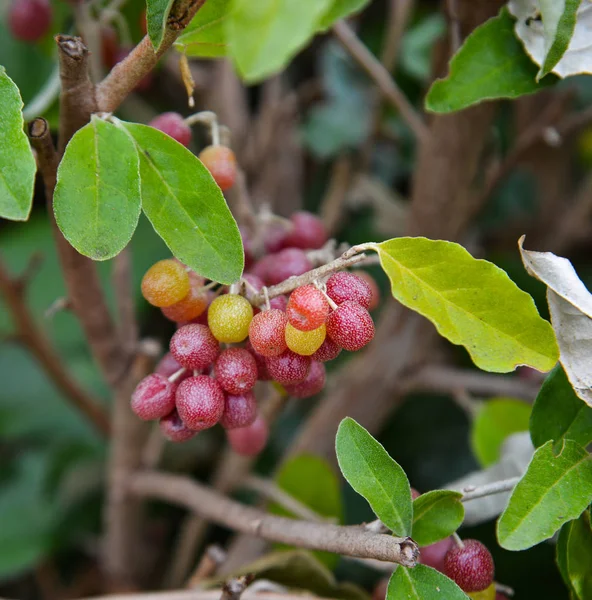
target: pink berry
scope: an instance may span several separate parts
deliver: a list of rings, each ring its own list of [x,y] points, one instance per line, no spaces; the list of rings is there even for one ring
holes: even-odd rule
[[[360,270],[356,272],[356,275],[365,281],[370,287],[372,296],[371,297],[370,305],[367,307],[370,312],[379,306],[380,302],[380,298],[381,294],[378,285],[373,277],[369,273],[365,271]]]
[[[274,380],[283,385],[290,385],[298,383],[304,380],[308,373],[312,362],[309,356],[303,356],[289,350],[278,356],[266,357],[266,363],[269,373]]]
[[[327,335],[323,343],[320,347],[311,357],[313,361],[327,362],[332,360],[336,358],[341,352],[342,348],[337,344]]]
[[[290,219],[292,223],[293,227],[284,242],[285,247],[294,247],[304,249],[317,249],[322,247],[327,241],[329,236],[322,220],[314,214],[305,211],[301,211],[293,214]]]
[[[167,415],[175,408],[175,385],[162,375],[154,373],[144,378],[137,386],[132,395],[131,400],[131,407],[134,413],[142,420],[149,420],[158,419]]]
[[[258,277],[267,284],[269,284],[269,279],[268,275],[271,267],[275,264],[275,255],[270,254],[262,257],[250,268],[250,272]]]
[[[267,442],[269,432],[267,424],[261,416],[258,416],[252,424],[247,427],[227,430],[226,434],[230,445],[235,452],[241,455],[248,456],[256,456],[263,450]]]
[[[286,240],[289,234],[290,228],[286,222],[286,224],[280,223],[273,223],[266,229],[264,242],[265,248],[269,254],[275,253],[287,247]]]
[[[321,392],[325,386],[326,374],[324,363],[312,361],[309,371],[305,379],[298,383],[291,385],[286,385],[285,388],[289,395],[294,397],[303,399],[311,397]]]
[[[220,424],[226,429],[231,429],[247,427],[253,423],[257,416],[257,406],[255,397],[251,391],[238,395],[226,394],[224,412],[220,420]]]
[[[449,550],[453,547],[455,543],[452,537],[448,537],[440,541],[420,549],[420,562],[441,572],[444,572],[444,559]]]
[[[240,348],[230,348],[223,351],[217,359],[215,365],[216,379],[223,389],[230,394],[243,394],[249,391],[254,387],[257,380],[258,371],[254,357],[246,349]]]
[[[268,371],[266,363],[265,357],[258,353],[254,350],[250,341],[247,341],[245,348],[249,351],[254,358],[257,366],[257,379],[260,381],[269,381],[272,379]]]
[[[196,370],[200,370],[205,368],[212,364],[219,354],[219,344],[212,334],[207,326],[198,324],[188,324],[178,329],[170,340],[170,351],[177,361],[183,366],[189,369]]]
[[[245,268],[249,268],[255,260],[255,249],[254,244],[251,237],[249,233],[244,226],[239,226],[239,230],[241,235],[244,251],[245,257]]]
[[[338,272],[330,276],[326,283],[326,288],[327,294],[335,303],[339,305],[346,301],[351,301],[356,302],[368,310],[372,300],[372,290],[369,284],[365,280],[358,276],[348,272]]]
[[[169,352],[164,355],[157,365],[154,372],[158,374],[162,375],[167,378],[177,372],[184,367],[177,361],[173,355]]]
[[[275,309],[270,309],[255,315],[252,320],[249,326],[249,339],[254,350],[263,356],[269,357],[278,356],[284,352],[287,348],[285,340],[285,328],[288,321],[285,313]]]
[[[173,442],[182,442],[192,438],[196,435],[196,432],[188,428],[183,422],[179,416],[177,410],[173,410],[170,414],[160,419],[159,424],[161,430],[164,436],[169,440]]]
[[[497,592],[495,598],[495,600],[509,600],[507,596],[504,594],[500,592]]]
[[[183,118],[179,113],[173,112],[165,112],[154,118],[149,124],[150,126],[163,132],[184,146],[188,147],[192,138],[191,128],[186,124]]]
[[[223,390],[215,380],[205,375],[199,375],[187,379],[179,384],[176,394],[176,406],[180,417],[187,427],[195,431],[199,431],[214,426],[220,419],[224,411],[225,398]]]
[[[422,494],[415,489],[416,488],[411,487],[411,494],[412,500],[414,500],[420,496]]]
[[[52,9],[48,0],[13,0],[8,13],[8,23],[10,31],[15,38],[27,42],[36,42],[45,36],[50,29],[52,18]]]
[[[490,552],[480,541],[472,539],[463,540],[463,548],[456,546],[452,547],[444,557],[444,574],[453,580],[464,592],[474,592],[483,590],[489,587],[493,581],[494,575],[494,563]]]
[[[361,349],[373,339],[375,331],[374,324],[372,318],[366,309],[356,302],[350,301],[345,301],[336,308],[327,318],[326,324],[327,334],[331,337],[333,341],[344,349],[350,351],[356,351]]]
[[[295,289],[291,294],[289,298],[286,313],[289,321],[292,326],[301,331],[310,331],[316,329],[324,324],[330,310],[329,305],[323,293],[312,284],[308,284]]]
[[[285,312],[287,307],[288,302],[288,298],[284,295],[280,295],[270,299],[270,308],[275,309],[281,310],[281,311]]]
[[[266,277],[262,277],[268,285],[275,285],[293,276],[304,274],[314,267],[303,250],[296,248],[287,248],[275,254],[269,255],[271,259],[267,265]]]

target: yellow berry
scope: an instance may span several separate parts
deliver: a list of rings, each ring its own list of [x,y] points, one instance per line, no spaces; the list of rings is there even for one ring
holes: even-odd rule
[[[212,333],[217,340],[224,343],[236,343],[241,342],[247,338],[249,331],[249,326],[253,317],[253,310],[252,306],[248,300],[242,296],[235,294],[227,294],[218,297],[212,301],[208,310],[208,324]]]
[[[325,324],[311,331],[300,331],[288,323],[285,330],[285,340],[289,349],[298,354],[306,356],[310,356],[316,352],[324,342],[326,335],[326,329]]]
[[[182,300],[189,294],[190,288],[190,281],[189,276],[185,268],[179,261],[169,259],[159,261],[150,267],[143,277],[141,284],[142,293],[145,299],[151,304],[158,307],[168,307]]]
[[[496,592],[495,583],[492,583],[489,587],[484,590],[480,591],[467,593],[468,596],[474,600],[495,600]]]

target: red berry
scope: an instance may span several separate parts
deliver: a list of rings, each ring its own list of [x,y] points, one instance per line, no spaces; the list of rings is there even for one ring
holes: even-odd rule
[[[493,581],[494,575],[494,566],[493,559],[488,549],[478,540],[468,539],[463,541],[463,549],[455,545],[448,551],[444,559],[444,574],[453,580],[465,592],[481,591],[489,587]]]
[[[372,294],[370,304],[367,308],[370,312],[379,306],[380,300],[380,290],[374,278],[367,272],[362,270],[356,271],[356,275],[365,281],[370,287]]]
[[[132,394],[131,401],[131,407],[134,413],[142,420],[149,420],[158,419],[167,415],[175,408],[175,385],[162,375],[154,373],[144,378],[137,386]]]
[[[258,353],[254,350],[250,341],[247,341],[245,348],[251,353],[255,360],[257,367],[257,373],[258,371],[257,379],[260,381],[269,381],[272,379],[268,371],[265,359],[265,357]]]
[[[173,355],[169,352],[164,355],[157,365],[154,372],[158,374],[162,375],[167,378],[177,372],[184,367],[175,359]]]
[[[271,309],[262,312],[254,316],[249,327],[249,338],[252,346],[255,351],[263,356],[269,357],[278,356],[288,349],[285,339],[285,328],[288,322],[286,313],[276,309]]]
[[[270,299],[270,308],[275,309],[281,310],[281,311],[285,312],[287,307],[288,299],[285,295],[281,295]]]
[[[289,321],[292,326],[301,331],[311,331],[323,325],[330,311],[330,307],[323,293],[312,284],[308,284],[295,289],[291,294],[289,298],[286,312]]]
[[[100,32],[101,40],[101,56],[104,66],[110,69],[116,64],[116,58],[118,50],[118,37],[115,29],[111,26],[107,25],[102,27]]]
[[[215,369],[216,379],[223,389],[230,394],[243,394],[249,391],[254,387],[257,380],[257,366],[254,357],[246,349],[240,348],[230,348],[223,351],[217,359],[215,365]]]
[[[241,235],[244,251],[245,257],[245,268],[249,268],[255,260],[255,251],[254,244],[251,237],[249,233],[244,226],[239,226],[239,230]]]
[[[198,324],[188,324],[178,329],[170,340],[170,351],[177,361],[183,366],[189,369],[196,370],[200,370],[205,368],[212,364],[219,354],[219,344],[210,331],[207,326]]]
[[[198,157],[204,165],[210,172],[212,176],[222,191],[230,189],[234,184],[237,174],[236,159],[234,153],[230,148],[220,145],[211,145],[202,150]]]
[[[271,267],[275,264],[275,255],[265,255],[260,259],[250,268],[250,272],[258,277],[267,284],[269,283],[268,278],[269,271]]]
[[[147,18],[146,9],[145,9],[141,11],[141,12],[139,20],[140,31],[141,31],[143,35],[147,35]]]
[[[266,363],[269,373],[274,380],[283,385],[289,385],[298,383],[304,380],[308,374],[312,362],[309,356],[303,356],[289,350],[278,356],[266,357]]]
[[[164,316],[170,320],[178,323],[185,322],[190,322],[204,313],[208,306],[208,299],[207,291],[203,290],[204,279],[194,273],[189,273],[190,289],[189,293],[180,301],[168,307],[164,307],[161,309]]]
[[[160,419],[159,424],[161,431],[166,438],[173,442],[183,442],[195,436],[196,432],[188,428],[183,422],[179,416],[177,410],[175,409],[168,415]]]
[[[420,562],[441,572],[444,572],[444,559],[449,550],[456,544],[451,536],[431,545],[421,548],[420,557]]]
[[[176,392],[176,406],[180,417],[187,427],[193,430],[198,431],[212,427],[219,421],[224,411],[225,398],[223,390],[215,380],[208,376],[199,375],[187,379],[180,383]]]
[[[341,352],[342,348],[338,345],[327,335],[323,343],[320,347],[311,357],[313,361],[327,362],[332,360],[336,358]]]
[[[303,399],[311,397],[321,392],[325,386],[326,374],[324,363],[312,361],[309,371],[305,379],[299,383],[291,385],[286,385],[285,388],[289,395],[294,397]]]
[[[497,592],[495,598],[495,600],[509,600],[507,596],[500,592]]]
[[[296,248],[287,248],[275,254],[269,256],[270,260],[266,265],[266,271],[263,277],[267,285],[274,285],[282,282],[292,276],[302,275],[312,269],[313,265],[303,250]]]
[[[327,333],[333,340],[336,343],[344,349],[350,351],[356,351],[361,349],[373,339],[375,331],[374,324],[372,318],[366,309],[356,302],[350,301],[345,301],[336,308],[328,317],[326,323]]]
[[[229,443],[233,450],[240,455],[249,456],[256,456],[263,450],[267,442],[269,432],[267,424],[261,416],[258,416],[252,424],[246,427],[227,430],[226,432]]]
[[[220,420],[220,424],[226,429],[233,429],[246,427],[252,424],[255,420],[257,416],[257,406],[255,396],[250,391],[240,395],[226,395],[224,412]]]
[[[184,119],[179,113],[173,112],[165,112],[154,118],[149,124],[150,126],[163,132],[187,148],[192,140],[192,132],[190,127],[185,123]]]
[[[48,0],[13,0],[8,13],[8,23],[10,31],[15,38],[27,42],[36,42],[45,36],[50,29],[52,18],[52,9]]]
[[[413,501],[421,495],[415,488],[411,487],[411,495]]]
[[[288,246],[289,245],[285,243],[290,231],[290,227],[286,224],[276,222],[270,225],[266,230],[264,244],[268,253],[275,253]]]
[[[149,90],[152,86],[153,80],[153,72],[149,72],[143,79],[138,82],[135,88],[135,91],[140,92],[145,92]],[[131,52],[133,48],[126,47],[122,47],[116,52],[115,59],[115,64],[116,64],[124,60]]]
[[[363,279],[349,272],[338,272],[330,276],[326,283],[326,290],[327,294],[335,303],[339,305],[346,301],[351,301],[356,302],[368,310],[372,300],[372,290],[369,284]]]
[[[294,247],[304,249],[317,249],[322,247],[327,241],[329,236],[322,220],[314,214],[305,211],[301,211],[293,214],[290,219],[292,223],[293,227],[284,241],[284,247]]]

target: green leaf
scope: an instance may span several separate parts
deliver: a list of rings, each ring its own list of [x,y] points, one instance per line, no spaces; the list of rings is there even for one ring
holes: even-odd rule
[[[536,447],[542,446],[549,440],[559,441],[568,438],[585,447],[592,442],[592,409],[576,395],[561,365],[557,365],[544,381],[535,401],[530,420],[530,432],[533,443]]]
[[[507,507],[497,523],[497,534],[500,545],[509,550],[523,550],[551,537],[564,523],[579,516],[592,501],[592,458],[584,448],[570,440],[563,440],[556,454],[551,441],[537,449],[525,474],[512,493]]]
[[[471,443],[473,451],[482,467],[487,467],[497,462],[500,456],[500,449],[506,438],[511,434],[523,431],[528,431],[531,406],[523,401],[509,398],[493,398],[482,404],[472,424],[471,437]]]
[[[329,9],[321,18],[318,26],[319,30],[325,30],[332,26],[337,21],[362,10],[371,0],[333,0]]]
[[[436,570],[421,564],[411,569],[400,567],[395,571],[390,580],[387,589],[386,600],[469,600],[468,596],[450,579]]]
[[[545,47],[543,63],[537,75],[538,80],[550,73],[563,56],[569,46],[576,24],[576,15],[582,0],[540,0],[540,9],[543,26]]]
[[[413,516],[412,537],[419,546],[427,546],[446,538],[456,531],[460,526],[464,518],[464,508],[461,501],[462,493],[446,490],[434,490],[421,495],[413,501]]]
[[[390,457],[382,445],[377,441],[361,426],[351,418],[346,418],[340,423],[336,438],[336,450],[339,466],[345,478],[355,491],[366,499],[378,518],[398,536],[407,536],[411,534],[413,512],[412,507],[410,485],[403,469]]]
[[[0,137],[1,141],[0,146],[0,217],[12,220],[23,221],[28,219],[32,205],[36,168],[36,163],[26,135],[23,130],[22,101],[18,88],[8,76],[4,68],[0,66]]]
[[[226,33],[230,54],[241,76],[248,82],[257,82],[281,70],[297,52],[307,44],[316,31],[319,20],[331,5],[332,0],[259,0],[255,3],[250,0],[232,0],[233,8],[226,23]]]
[[[586,600],[592,597],[592,540],[592,532],[589,514],[585,511],[579,519],[568,522],[561,528],[557,544],[556,553],[558,566],[565,583],[578,600]]]
[[[146,0],[146,12],[147,28],[149,37],[156,52],[159,49],[163,39],[167,22],[171,8],[175,0]]]
[[[244,254],[239,230],[222,194],[209,172],[189,150],[165,134],[149,126],[127,123],[123,123],[131,134],[139,150],[143,210],[155,229],[178,259],[204,277],[225,284],[231,284],[240,278],[244,264]]]
[[[54,200],[54,210],[56,221],[65,238],[82,254],[96,260],[106,260],[118,254],[129,242],[137,225],[141,209],[140,182],[138,154],[134,144],[127,132],[110,123],[93,116],[91,122],[78,131],[70,141],[58,169]]]
[[[193,57],[211,58],[225,56],[227,52],[227,44],[225,28],[233,0],[208,0],[198,12],[184,32],[175,42],[175,48],[180,52]]]
[[[425,106],[428,111],[443,113],[457,111],[485,100],[499,98],[514,98],[539,91],[542,84],[537,84],[535,80],[537,69],[525,52],[513,31],[514,22],[506,9],[502,9],[498,16],[490,19],[471,33],[451,61],[449,74],[446,78],[435,81],[426,96]]]
[[[504,271],[488,261],[475,259],[460,245],[445,241],[435,241],[424,238],[400,237],[376,245],[382,266],[389,277],[393,296],[407,307],[420,313],[434,323],[439,333],[455,344],[465,346],[477,366],[484,370],[496,372],[509,372],[519,365],[527,365],[542,371],[551,370],[558,359],[558,348],[551,325],[540,317],[531,297],[517,287]]]

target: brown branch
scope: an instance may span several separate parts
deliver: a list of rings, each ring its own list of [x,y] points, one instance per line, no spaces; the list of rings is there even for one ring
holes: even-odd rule
[[[220,600],[239,600],[255,577],[251,574],[247,574],[236,578],[231,579],[224,584],[220,598]]]
[[[75,381],[65,367],[65,364],[49,340],[37,326],[33,316],[27,306],[25,295],[25,286],[22,281],[11,278],[5,265],[0,259],[0,291],[12,316],[18,337],[36,359],[51,381],[78,410],[87,417],[99,432],[106,436],[109,435],[110,425],[107,415],[98,402]]]
[[[133,286],[131,255],[131,248],[127,247],[115,257],[113,262],[112,281],[119,320],[118,325],[119,336],[126,353],[130,355],[134,353],[138,338],[138,327],[136,319],[134,297],[132,286]]]
[[[412,567],[417,563],[419,552],[417,545],[411,539],[370,533],[362,527],[348,527],[297,520],[271,515],[257,509],[242,505],[200,484],[183,477],[156,472],[145,472],[134,475],[129,483],[131,492],[140,496],[162,500],[183,506],[222,526],[253,535],[268,540],[314,550],[322,550],[348,556],[354,556],[362,558],[373,558]]]
[[[400,46],[405,30],[415,4],[415,0],[389,0],[386,28],[386,36],[383,44],[380,58],[380,62],[385,68],[389,72],[393,70],[396,64]]]
[[[186,588],[191,589],[195,588],[204,580],[214,576],[217,571],[226,558],[226,553],[222,547],[217,545],[212,545],[207,547],[199,561],[194,571],[189,578],[187,582]]]
[[[382,94],[399,112],[414,133],[419,141],[426,141],[429,131],[422,119],[391,77],[389,73],[379,61],[358,38],[349,25],[343,21],[338,21],[333,27],[334,34],[351,56],[375,83]]]
[[[220,600],[221,589],[215,589],[213,590],[177,590],[158,592],[150,592],[108,595],[91,597],[79,600]],[[242,600],[321,600],[319,597],[304,593],[301,594],[295,593],[258,592],[247,589],[242,596]],[[329,598],[323,598],[322,600],[332,600]]]
[[[173,6],[160,48],[155,52],[149,37],[146,35],[127,57],[115,66],[108,75],[97,87],[97,101],[100,112],[114,112],[127,96],[146,75],[152,71],[160,58],[171,46],[204,3],[206,0],[177,0]]]

